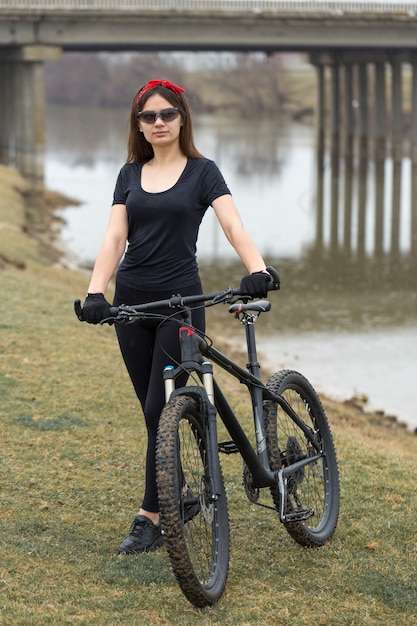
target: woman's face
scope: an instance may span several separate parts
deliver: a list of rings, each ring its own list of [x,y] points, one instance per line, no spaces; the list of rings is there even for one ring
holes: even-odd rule
[[[171,121],[165,120],[158,116],[152,123],[147,123],[139,117],[139,130],[143,133],[146,140],[154,147],[158,146],[163,147],[179,141],[180,130],[183,123],[180,114],[176,118]],[[171,110],[175,107],[167,100],[159,94],[155,94],[150,96],[144,105],[143,112],[148,112],[159,113],[167,109]]]

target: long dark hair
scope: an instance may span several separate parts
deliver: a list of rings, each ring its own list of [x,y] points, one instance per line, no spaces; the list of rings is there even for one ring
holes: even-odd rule
[[[145,91],[142,96],[138,99],[138,95],[144,87],[138,89],[132,101],[130,116],[130,128],[128,140],[128,144],[127,163],[140,162],[153,158],[154,154],[152,146],[139,131],[137,112],[143,110],[148,99],[155,94],[159,94],[164,98],[174,107],[178,108],[180,112],[183,124],[180,130],[179,141],[179,145],[182,152],[186,157],[195,158],[203,158],[203,156],[197,149],[194,142],[194,138],[191,114],[187,100],[183,93],[176,92],[162,85],[158,85]]]

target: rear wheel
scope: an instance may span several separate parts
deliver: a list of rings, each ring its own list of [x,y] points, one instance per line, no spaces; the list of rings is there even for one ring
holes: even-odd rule
[[[201,607],[215,603],[221,596],[225,588],[229,562],[229,525],[226,496],[221,472],[221,494],[217,497],[212,494],[212,471],[208,464],[208,457],[202,416],[197,402],[193,397],[185,395],[173,398],[163,409],[160,419],[157,443],[157,477],[162,526],[172,567],[182,591],[192,604]]]
[[[336,454],[328,422],[322,404],[310,383],[300,373],[290,370],[283,370],[272,376],[266,385],[274,394],[281,395],[301,420],[298,424],[290,417],[278,403],[269,400],[264,403],[266,438],[270,467],[275,471],[321,453],[321,458],[302,466],[288,475],[286,501],[283,505],[285,516],[284,524],[289,534],[299,543],[306,546],[321,546],[332,537],[336,527],[339,513],[339,484]],[[274,505],[280,511],[281,499],[278,485],[274,485],[271,489]]]

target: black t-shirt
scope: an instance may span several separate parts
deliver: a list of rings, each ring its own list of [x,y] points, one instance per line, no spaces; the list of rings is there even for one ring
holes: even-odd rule
[[[121,284],[138,289],[161,291],[160,290],[189,286],[198,282],[198,269],[196,257],[196,244],[200,223],[207,209],[215,199],[230,192],[217,166],[213,161],[203,158],[193,159],[189,158],[183,172],[174,186],[164,192],[152,193],[144,191],[141,186],[141,171],[144,163],[129,163],[123,166],[119,174],[114,193],[113,204],[126,204],[128,223],[128,247],[117,274],[117,279]]]

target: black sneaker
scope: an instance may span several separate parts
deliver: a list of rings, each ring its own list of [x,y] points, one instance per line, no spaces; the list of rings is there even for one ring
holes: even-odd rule
[[[160,525],[155,525],[147,516],[139,515],[134,520],[130,529],[129,534],[123,541],[120,546],[118,552],[120,554],[132,554],[153,551],[164,543],[164,537],[161,531]]]

